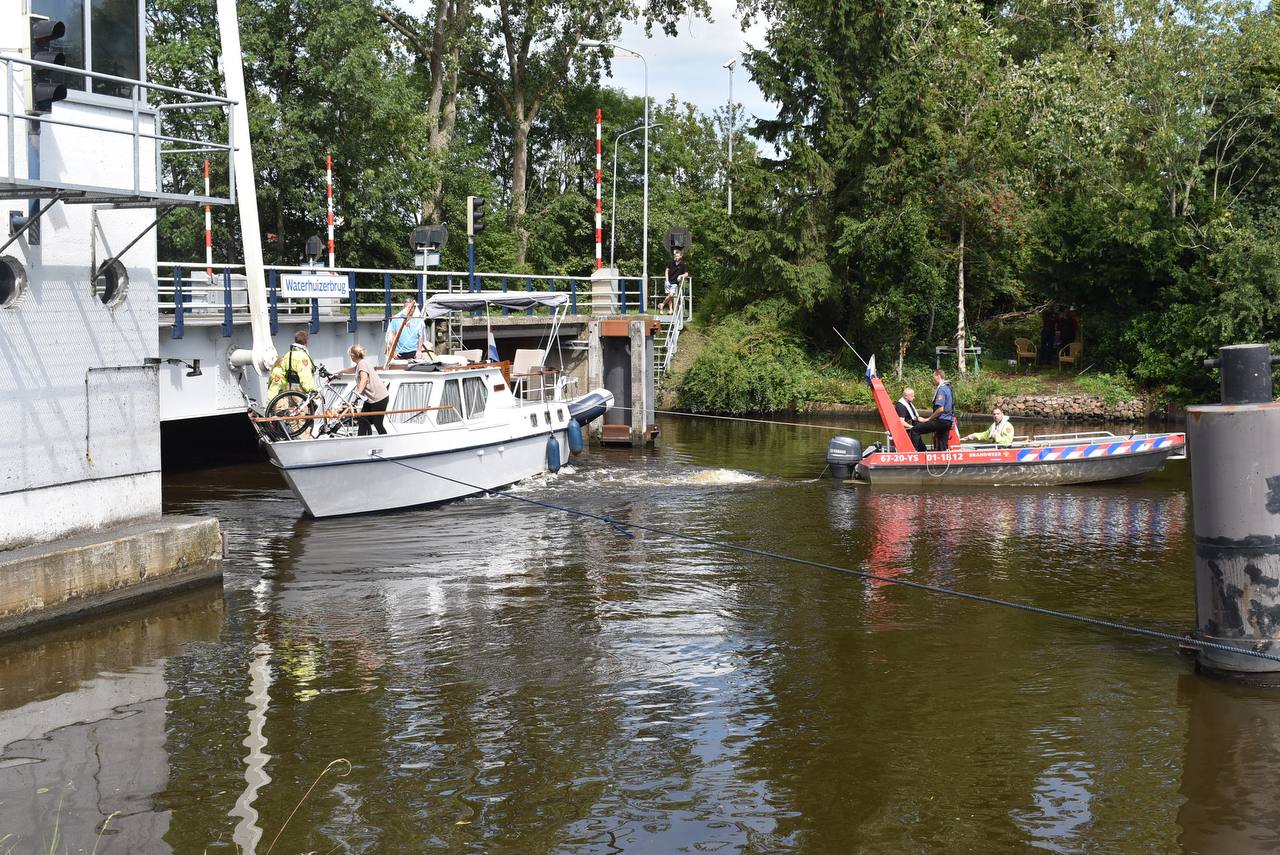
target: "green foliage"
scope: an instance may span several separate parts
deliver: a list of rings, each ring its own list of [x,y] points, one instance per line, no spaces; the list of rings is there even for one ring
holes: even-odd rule
[[[777,118],[731,127],[726,108],[707,115],[672,96],[651,109],[649,231],[642,235],[643,136],[635,132],[619,141],[616,186],[611,159],[617,134],[642,124],[643,99],[598,85],[603,67],[631,59],[575,47],[580,36],[608,38],[629,18],[670,30],[683,8],[664,0],[546,0],[518,5],[449,0],[446,32],[429,13],[416,22],[380,0],[240,0],[261,211],[270,261],[294,262],[306,236],[324,227],[323,155],[335,154],[340,263],[365,266],[409,264],[406,234],[424,215],[439,216],[452,231],[442,265],[465,267],[464,198],[477,193],[490,199],[488,227],[476,246],[480,270],[587,275],[594,262],[594,109],[604,108],[605,254],[615,233],[617,266],[637,277],[646,240],[651,275],[667,260],[660,240],[672,226],[690,227],[697,312],[718,342],[717,318],[736,333],[782,330],[792,377],[780,378],[728,340],[693,379],[688,400],[708,409],[741,410],[791,405],[808,383],[819,398],[861,402],[858,372],[843,392],[840,369],[795,354],[840,351],[833,327],[889,369],[902,357],[917,365],[956,340],[961,318],[990,357],[1011,356],[1014,336],[1039,341],[1039,306],[1072,307],[1081,322],[1089,366],[1185,401],[1211,394],[1212,378],[1200,361],[1222,344],[1280,338],[1280,14],[1244,0],[1124,0],[1110,6],[964,0],[743,0],[744,23],[760,22],[766,35],[744,65],[778,109]],[[153,80],[196,90],[217,86],[217,40],[210,5],[196,0],[150,0],[148,59]],[[161,256],[191,259],[202,249],[200,212],[178,210],[161,224]],[[216,257],[237,260],[237,225],[231,212],[215,212]],[[985,409],[990,373],[979,380],[955,379],[963,406]],[[198,188],[199,160],[169,159],[171,187]],[[168,133],[197,137],[217,118],[183,119],[175,114]],[[431,61],[431,33],[444,32],[442,66]],[[442,109],[436,99],[444,79],[457,97]],[[735,188],[733,217],[724,206],[727,182]],[[456,128],[442,135],[441,124],[456,108]],[[715,388],[716,371],[739,384]]]
[[[1125,402],[1135,400],[1138,396],[1132,380],[1123,373],[1089,373],[1078,376],[1075,381],[1077,386],[1087,393],[1100,399],[1109,407]]]
[[[809,396],[815,380],[808,358],[798,345],[794,336],[765,318],[736,315],[723,320],[710,333],[704,348],[684,376],[680,391],[680,403],[690,411],[737,414],[769,412],[793,408]]]

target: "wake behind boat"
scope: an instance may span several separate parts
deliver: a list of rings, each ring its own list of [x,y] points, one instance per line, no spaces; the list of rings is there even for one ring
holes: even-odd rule
[[[552,371],[508,379],[504,362],[470,362],[459,355],[421,362],[395,363],[378,373],[390,393],[384,419],[387,434],[358,436],[354,396],[356,379],[329,376],[318,393],[286,392],[265,409],[251,408],[250,415],[271,464],[276,466],[309,515],[320,517],[370,512],[442,502],[506,486],[546,472],[555,472],[569,455],[582,449],[582,429],[612,405],[613,395],[606,390],[595,390],[570,401],[564,398],[565,383]],[[444,294],[433,296],[424,306],[426,319],[492,305],[516,309],[547,306],[562,314],[566,294]]]
[[[953,424],[949,451],[916,451],[877,373],[873,356],[865,373],[886,433],[885,441],[864,451],[857,439],[842,436],[831,439],[826,456],[834,477],[842,479],[854,478],[874,484],[926,484],[941,480],[954,484],[1042,486],[1093,483],[1141,477],[1159,471],[1171,455],[1185,453],[1186,439],[1183,433],[1135,434],[1123,437],[1103,431],[1016,438],[1011,446],[963,445]]]

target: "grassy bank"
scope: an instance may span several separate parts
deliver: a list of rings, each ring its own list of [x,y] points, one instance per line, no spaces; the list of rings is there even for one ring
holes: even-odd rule
[[[691,325],[682,336],[675,366],[664,382],[665,404],[692,412],[737,414],[832,408],[874,410],[874,403],[861,366],[854,367],[852,354],[807,354],[770,324],[732,319],[711,329]],[[1011,368],[1005,360],[986,360],[977,374],[958,375],[953,364],[944,367],[955,391],[957,408],[964,412],[986,412],[994,399],[1028,395],[1043,396],[1088,395],[1110,407],[1137,400],[1162,406],[1159,395],[1140,391],[1126,375],[1089,372],[1083,374],[1040,367]],[[932,365],[911,361],[898,378],[891,364],[877,366],[888,390],[895,399],[905,385],[916,388],[918,399],[927,403],[932,397]]]

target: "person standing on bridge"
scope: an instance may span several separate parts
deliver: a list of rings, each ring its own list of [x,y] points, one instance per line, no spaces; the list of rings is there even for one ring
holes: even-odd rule
[[[665,298],[658,311],[662,312],[670,310],[680,289],[689,276],[689,272],[683,258],[683,251],[681,247],[674,247],[672,251],[672,260],[668,263],[666,271]]]
[[[425,321],[417,311],[416,299],[410,295],[405,301],[403,308],[389,322],[386,335],[388,362],[392,359],[407,360],[421,359],[425,346]]]

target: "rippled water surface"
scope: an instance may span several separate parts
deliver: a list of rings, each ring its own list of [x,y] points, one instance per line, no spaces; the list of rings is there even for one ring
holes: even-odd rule
[[[261,463],[169,475],[166,509],[219,516],[228,539],[225,585],[0,648],[0,853],[55,852],[277,852],[996,852],[1249,852],[1280,846],[1280,695],[1203,679],[1169,646],[647,532],[629,538],[601,523],[498,496],[431,509],[321,522],[305,519],[273,470]],[[1028,490],[873,490],[819,480],[826,431],[669,419],[657,450],[594,450],[558,475],[517,486],[512,494],[644,525],[1175,632],[1193,625],[1189,500],[1184,467],[1139,485]]]

